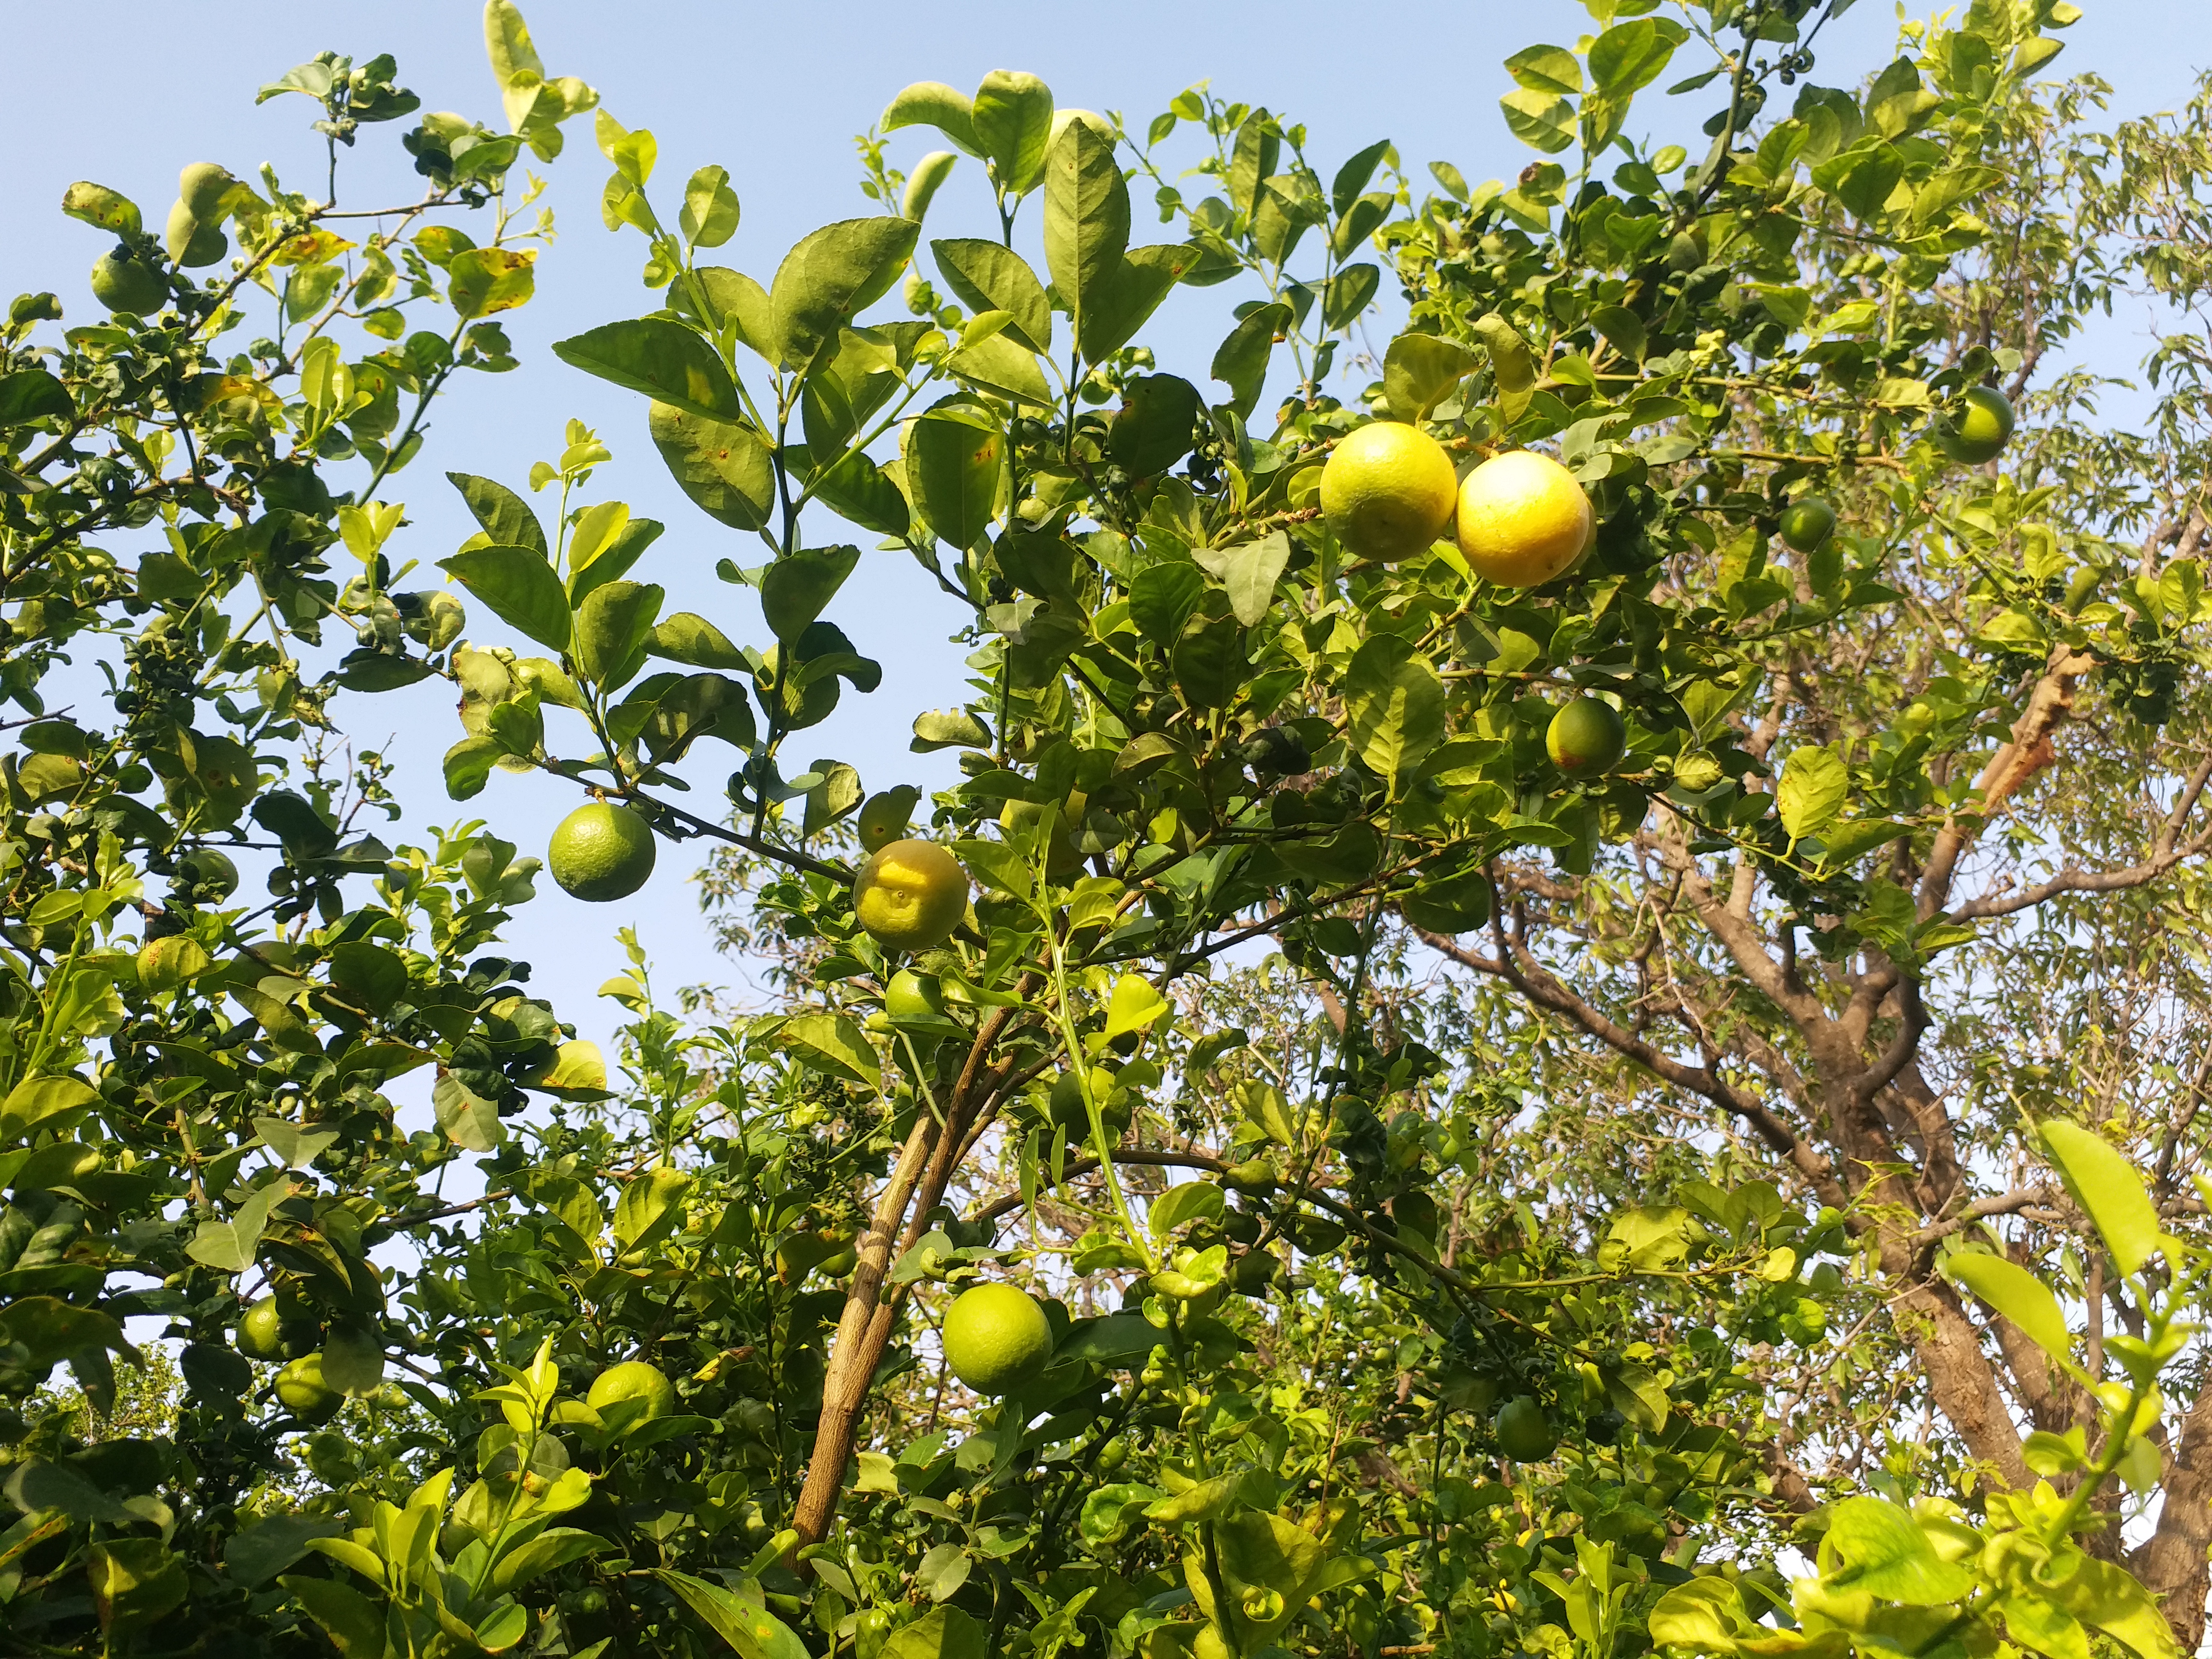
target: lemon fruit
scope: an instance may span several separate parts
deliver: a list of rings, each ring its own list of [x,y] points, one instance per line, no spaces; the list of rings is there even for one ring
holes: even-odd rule
[[[112,312],[145,316],[160,311],[170,298],[169,287],[161,270],[151,263],[135,258],[118,249],[104,253],[91,270],[89,284],[95,297]]]
[[[1507,1458],[1518,1462],[1537,1462],[1549,1457],[1557,1446],[1557,1437],[1540,1401],[1524,1395],[1507,1401],[1498,1412],[1493,1424],[1500,1449]]]
[[[2014,412],[2008,400],[1993,387],[1976,386],[1964,393],[1957,414],[1939,418],[1934,433],[1939,447],[1954,459],[1967,465],[1980,465],[1993,459],[2005,447],[2014,428]]]
[[[999,1397],[1010,1393],[1033,1376],[1048,1358],[1054,1346],[1050,1325],[1042,1308],[1033,1298],[1012,1285],[987,1283],[965,1291],[955,1300],[945,1316],[942,1331],[944,1351],[948,1364],[963,1384],[982,1395]]]
[[[1547,582],[1565,573],[1584,553],[1594,535],[1594,514],[1587,494],[1566,468],[1551,458],[1525,449],[1499,454],[1473,470],[1462,485],[1457,501],[1457,541],[1462,554],[1475,574],[1501,586],[1528,587]]]
[[[908,838],[888,844],[871,856],[854,879],[854,902],[859,923],[877,942],[888,949],[913,952],[931,949],[945,942],[964,918],[969,902],[969,879],[957,860],[942,847],[928,842]]]
[[[1621,715],[1610,705],[1595,696],[1582,696],[1569,702],[1554,714],[1547,731],[1546,748],[1553,764],[1569,778],[1585,778],[1607,773],[1620,761],[1626,750],[1626,726]]]
[[[287,1363],[276,1374],[274,1389],[280,1402],[301,1421],[319,1424],[335,1415],[343,1402],[343,1396],[325,1382],[322,1354],[313,1352]]]
[[[617,803],[594,802],[575,809],[556,827],[548,848],[548,867],[560,886],[573,896],[591,902],[613,902],[631,895],[643,886],[653,870],[656,856],[655,837],[643,817],[632,809]]]
[[[1381,562],[1399,561],[1425,552],[1446,532],[1451,521],[1458,488],[1454,466],[1440,443],[1411,425],[1396,422],[1377,422],[1358,428],[1337,443],[1322,470],[1319,499],[1325,517],[1341,544],[1358,557]]]
[[[1805,496],[1795,501],[1783,513],[1779,523],[1780,538],[1788,547],[1799,553],[1811,553],[1823,544],[1833,532],[1838,518],[1832,506],[1820,497]]]
[[[237,1351],[247,1358],[270,1362],[283,1357],[283,1348],[276,1297],[270,1295],[253,1304],[240,1319],[235,1345]]]
[[[183,887],[191,890],[190,896],[203,902],[219,903],[234,893],[240,881],[237,867],[229,856],[215,847],[198,847],[176,860],[176,879]]]
[[[622,1401],[642,1401],[645,1407],[633,1420],[647,1421],[669,1415],[676,1401],[672,1382],[665,1375],[646,1361],[630,1360],[610,1367],[593,1380],[586,1395],[586,1404],[601,1413]]]
[[[891,1019],[902,1021],[935,1020],[944,1017],[944,1001],[941,984],[936,976],[920,974],[910,969],[903,969],[893,976],[885,990],[884,1000],[884,1012]]]

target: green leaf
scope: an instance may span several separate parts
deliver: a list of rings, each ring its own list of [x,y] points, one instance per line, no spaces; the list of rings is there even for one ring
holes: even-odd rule
[[[1030,191],[1040,180],[1054,123],[1054,99],[1048,86],[1035,75],[995,69],[985,76],[970,106],[970,118],[975,140],[993,166],[994,177],[1002,188],[1017,194]]]
[[[896,483],[864,452],[849,450],[825,471],[811,474],[807,483],[814,498],[850,522],[883,536],[903,538],[911,525],[909,505]],[[796,451],[787,448],[786,453],[798,465]]]
[[[1517,84],[1526,90],[1555,95],[1580,94],[1583,89],[1583,66],[1573,52],[1557,46],[1538,45],[1522,49],[1505,60],[1504,66]]]
[[[614,1547],[608,1540],[577,1528],[551,1528],[499,1559],[493,1569],[490,1586],[495,1592],[506,1595],[548,1571]]]
[[[740,204],[735,191],[729,186],[727,170],[719,166],[706,166],[696,170],[687,183],[684,205],[679,213],[679,228],[694,247],[713,248],[726,242],[740,223]]]
[[[1133,477],[1144,477],[1164,472],[1193,449],[1196,428],[1203,411],[1203,400],[1196,387],[1176,375],[1158,374],[1135,377],[1124,386],[1124,406],[1114,416],[1109,428],[1109,448],[1116,464]]]
[[[1519,140],[1542,152],[1551,154],[1565,150],[1576,141],[1574,106],[1565,99],[1545,93],[1518,89],[1504,95],[1499,100],[1509,128]]]
[[[327,1385],[353,1397],[364,1397],[380,1388],[384,1376],[384,1352],[374,1328],[360,1324],[333,1325],[326,1334],[322,1349],[324,1377]]]
[[[1163,1238],[1178,1226],[1194,1221],[1217,1221],[1224,1214],[1225,1204],[1221,1188],[1212,1182],[1194,1181],[1178,1184],[1152,1201],[1147,1211],[1147,1225],[1155,1238]]]
[[[800,1060],[812,1068],[859,1082],[873,1090],[881,1086],[880,1069],[874,1052],[858,1024],[842,1014],[820,1013],[798,1016],[785,1021],[777,1032],[777,1046],[796,1051]]]
[[[1781,823],[1793,842],[1818,832],[1835,818],[1847,796],[1850,781],[1848,769],[1839,753],[1829,747],[1806,745],[1796,749],[1787,759],[1777,791],[1777,808]]]
[[[783,361],[794,369],[805,370],[854,316],[889,289],[914,249],[920,228],[914,222],[889,214],[832,223],[809,234],[793,248],[778,268],[769,289],[775,341]]]
[[[448,297],[458,317],[470,320],[516,308],[527,302],[534,293],[534,251],[480,247],[459,253],[448,263]]]
[[[1249,627],[1256,625],[1272,606],[1275,586],[1289,560],[1291,548],[1287,532],[1279,529],[1261,538],[1224,550],[1194,550],[1194,559],[1223,584],[1230,597],[1232,611],[1238,622]]]
[[[2015,1325],[2047,1353],[2063,1364],[2070,1358],[2070,1335],[2056,1296],[2032,1272],[2013,1262],[1993,1255],[1959,1251],[1943,1259],[1941,1271]]]
[[[309,1540],[341,1535],[347,1528],[342,1520],[286,1513],[271,1516],[233,1534],[223,1546],[223,1563],[231,1579],[250,1589],[259,1587],[307,1555]]]
[[[1034,353],[1014,338],[1010,329],[952,352],[945,360],[945,368],[960,379],[985,390],[1043,409],[1054,408],[1056,401]]]
[[[1740,1638],[1756,1629],[1746,1613],[1736,1586],[1723,1578],[1695,1578],[1668,1589],[1648,1616],[1647,1627],[1653,1643],[1662,1647],[1684,1647],[1704,1654],[1735,1655]]]
[[[617,580],[595,590],[584,601],[575,614],[574,655],[578,667],[587,680],[606,692],[616,690],[633,678],[641,666],[665,592],[658,586]]]
[[[1346,267],[1328,280],[1324,290],[1322,313],[1325,327],[1333,331],[1347,330],[1368,307],[1379,290],[1381,279],[1379,266],[1364,262]]]
[[[1276,337],[1286,333],[1293,323],[1293,309],[1284,302],[1273,302],[1255,307],[1240,321],[1216,351],[1210,368],[1211,377],[1230,386],[1232,404],[1240,415],[1249,418],[1258,403]]]
[[[442,776],[450,798],[457,801],[471,799],[483,789],[492,770],[507,752],[502,744],[488,735],[473,735],[462,738],[447,750],[442,760]]]
[[[1821,1552],[1825,1558],[1831,1551],[1844,1563],[1841,1571],[1826,1575],[1826,1583],[1908,1606],[1940,1606],[1957,1600],[1972,1590],[1976,1577],[1966,1567],[1941,1559],[1928,1537],[1907,1510],[1879,1498],[1855,1497],[1834,1504]]]
[[[1114,143],[1083,121],[1073,121],[1064,128],[1047,159],[1042,236],[1049,272],[1060,294],[1075,307],[1079,324],[1103,283],[1119,271],[1127,249],[1130,226],[1130,207],[1126,182],[1115,160]]]
[[[76,413],[75,406],[62,382],[46,369],[31,368],[0,375],[0,428],[21,425],[43,419],[71,420]]]
[[[252,1121],[256,1132],[287,1169],[305,1169],[338,1139],[341,1132],[337,1129],[307,1130],[283,1119],[258,1115]],[[397,956],[377,946],[356,945],[337,948],[378,951],[398,966],[402,988],[405,983],[405,967]]]
[[[1191,244],[1161,244],[1138,247],[1099,277],[1084,295],[1079,309],[1078,336],[1083,356],[1091,362],[1102,362],[1127,343],[1150,317],[1183,275],[1197,264],[1204,251]]]
[[[2140,1177],[2123,1154],[2095,1133],[2075,1123],[2052,1118],[2038,1126],[2043,1146],[2070,1194],[2092,1219],[2123,1274],[2133,1275],[2166,1243],[2154,1206]]]
[[[750,672],[751,665],[741,651],[712,623],[693,612],[678,612],[658,623],[648,635],[647,649],[654,656],[697,667]]]
[[[554,343],[553,351],[562,362],[683,410],[714,421],[732,422],[743,420],[743,410],[728,370],[708,342],[679,324],[659,319],[640,319],[611,323]]]
[[[725,267],[709,266],[696,268],[690,282],[672,284],[671,301],[690,308],[695,294],[702,294],[711,325],[718,331],[726,325],[734,327],[739,341],[772,364],[779,361],[775,341],[773,307],[767,292],[753,277]]]
[[[918,507],[940,540],[963,550],[973,547],[989,528],[994,516],[1003,477],[1005,450],[1004,434],[986,417],[972,411],[954,409],[933,411],[916,419],[907,430],[904,451],[907,482]]]
[[[776,504],[772,450],[749,423],[717,422],[658,401],[652,404],[648,427],[653,441],[675,481],[694,505],[720,523],[742,532],[758,531],[771,522]]]
[[[548,541],[538,519],[525,501],[507,487],[489,479],[449,471],[446,476],[462,495],[472,515],[493,544],[528,549],[544,559],[549,556]]]
[[[191,1259],[218,1272],[234,1274],[252,1265],[270,1208],[277,1200],[289,1194],[289,1183],[277,1179],[254,1189],[228,1219],[202,1220],[185,1250]]]
[[[1384,387],[1393,418],[1417,424],[1475,368],[1475,357],[1466,346],[1435,335],[1408,333],[1397,336],[1387,349],[1384,367]]]
[[[65,1075],[29,1077],[16,1085],[0,1105],[0,1138],[17,1139],[49,1119],[97,1103],[98,1092],[79,1079]]]
[[[1613,100],[1624,99],[1656,79],[1688,35],[1683,26],[1665,18],[1639,18],[1607,28],[1590,46],[1588,60],[1590,78],[1598,90]]]
[[[1537,377],[1534,356],[1526,341],[1503,317],[1493,312],[1476,319],[1470,326],[1485,346],[1492,361],[1494,387],[1501,416],[1508,426],[1516,422],[1532,399]]]
[[[1124,974],[1117,980],[1109,999],[1104,1035],[1108,1041],[1127,1033],[1148,1030],[1170,1011],[1170,1005],[1146,980],[1136,974]]]
[[[935,81],[911,83],[895,96],[879,118],[878,125],[884,133],[913,125],[927,125],[938,129],[961,150],[972,156],[981,157],[985,153],[974,126],[972,100],[950,86]]]
[[[433,1091],[433,1112],[441,1130],[456,1145],[470,1152],[489,1152],[499,1146],[505,1133],[498,1116],[496,1103],[476,1095],[453,1073],[438,1077]]]
[[[119,239],[134,239],[143,233],[142,212],[135,204],[118,191],[91,182],[79,181],[68,186],[62,199],[62,211],[68,216],[115,234]]]
[[[1443,684],[1429,662],[1419,656],[1411,642],[1397,635],[1376,635],[1356,652],[1344,678],[1344,697],[1352,741],[1364,764],[1379,777],[1389,781],[1416,764],[1443,738],[1445,725],[1445,698]]]
[[[1035,352],[1044,353],[1051,347],[1051,312],[1043,284],[1022,257],[997,243],[976,239],[947,239],[933,241],[930,249],[947,288],[975,313],[1002,310],[1011,316],[1006,332]]]
[[[656,763],[679,761],[699,739],[711,736],[741,748],[750,748],[757,739],[757,726],[744,685],[715,672],[686,676],[654,698],[641,735]],[[648,680],[635,696],[643,694],[653,683]]]
[[[342,1659],[380,1659],[386,1651],[386,1626],[384,1608],[349,1586],[328,1578],[287,1576],[276,1581],[299,1601],[308,1614],[332,1642]]]
[[[770,565],[760,580],[763,617],[778,640],[794,641],[819,617],[860,561],[859,548],[848,544],[799,551]]]
[[[878,1651],[878,1659],[987,1659],[987,1632],[984,1626],[958,1607],[940,1604],[921,1619],[896,1631]]]
[[[1347,214],[1370,183],[1374,173],[1391,148],[1389,140],[1379,141],[1354,154],[1341,165],[1332,181],[1330,191],[1332,210],[1340,218]]]
[[[520,545],[493,545],[462,551],[438,562],[440,567],[496,615],[530,638],[558,652],[567,649],[570,638],[569,595],[542,552]]]
[[[912,752],[927,753],[947,748],[988,749],[992,742],[991,733],[980,720],[966,710],[927,711],[917,716],[913,723],[913,738],[909,746]]]

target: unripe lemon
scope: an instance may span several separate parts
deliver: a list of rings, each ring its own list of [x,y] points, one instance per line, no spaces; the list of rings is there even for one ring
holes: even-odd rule
[[[941,984],[936,976],[919,974],[910,969],[903,969],[895,975],[885,989],[884,1002],[884,1012],[895,1020],[927,1020],[941,1018],[945,1011]]]
[[[1557,1446],[1557,1438],[1540,1402],[1532,1396],[1523,1395],[1507,1401],[1498,1412],[1493,1423],[1499,1447],[1505,1456],[1516,1462],[1537,1462],[1549,1457]]]
[[[276,1298],[272,1295],[263,1298],[252,1304],[240,1320],[235,1342],[236,1351],[248,1358],[270,1362],[283,1357],[283,1350]]]
[[[1828,539],[1834,529],[1838,518],[1831,504],[1818,497],[1806,496],[1795,501],[1783,513],[1779,524],[1780,538],[1788,547],[1801,553],[1812,553]]]
[[[585,1402],[595,1411],[604,1412],[606,1408],[621,1401],[644,1401],[646,1408],[638,1421],[650,1420],[666,1416],[672,1411],[675,1399],[673,1385],[665,1375],[647,1362],[634,1359],[611,1366],[594,1379],[587,1392]]]
[[[854,879],[854,902],[860,925],[879,944],[892,951],[919,951],[933,948],[947,939],[964,919],[969,902],[969,880],[958,861],[942,847],[929,842],[910,839],[891,842],[871,856]]]
[[[219,903],[234,893],[240,881],[237,867],[227,854],[216,848],[203,846],[185,854],[176,861],[176,878],[179,884],[193,889],[207,902]]]
[[[1571,700],[1559,710],[1549,724],[1547,733],[1547,750],[1554,765],[1570,778],[1584,778],[1607,773],[1619,762],[1626,750],[1626,726],[1620,714],[1596,696],[1583,696]]]
[[[301,1421],[313,1424],[325,1421],[337,1412],[343,1397],[324,1381],[323,1358],[320,1352],[312,1352],[288,1363],[276,1373],[274,1389],[280,1402]]]
[[[1457,541],[1463,556],[1476,575],[1501,586],[1536,586],[1565,573],[1583,554],[1594,535],[1594,515],[1587,494],[1565,467],[1549,457],[1523,449],[1499,454],[1474,470],[1462,484],[1457,504]]]
[[[1335,446],[1322,470],[1319,500],[1326,518],[1342,545],[1362,558],[1384,562],[1401,560],[1425,552],[1445,532],[1451,521],[1457,487],[1454,466],[1440,443],[1411,425],[1397,422],[1377,422],[1355,429]]]
[[[2005,447],[2014,428],[2014,412],[2008,400],[1995,388],[1977,386],[1963,394],[1958,414],[1939,418],[1934,432],[1939,446],[1954,459],[1969,465],[1980,465],[1993,459]]]
[[[1036,1300],[1012,1285],[987,1283],[963,1291],[945,1315],[942,1334],[945,1359],[962,1382],[981,1395],[1003,1396],[1030,1379],[1044,1364],[1054,1346],[1049,1322]]]
[[[574,897],[591,902],[613,902],[631,895],[643,886],[653,870],[656,856],[655,837],[643,817],[631,808],[615,803],[592,802],[574,811],[556,828],[548,847],[548,867],[560,886]]]
[[[146,316],[160,311],[170,298],[169,287],[161,270],[152,264],[131,258],[117,249],[102,255],[90,272],[89,284],[95,297],[112,312]]]

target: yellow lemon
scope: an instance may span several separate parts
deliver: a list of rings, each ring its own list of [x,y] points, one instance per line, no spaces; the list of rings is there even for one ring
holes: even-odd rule
[[[963,921],[969,902],[969,880],[958,861],[942,847],[923,840],[908,839],[892,842],[874,854],[861,868],[853,885],[855,912],[861,927],[885,948],[909,951],[926,951],[942,944]]]
[[[1425,552],[1449,529],[1458,486],[1450,459],[1438,442],[1408,423],[1378,421],[1354,430],[1336,445],[1323,468],[1319,498],[1325,516],[1342,545],[1362,558],[1384,562],[1401,560]]]
[[[1044,1311],[1033,1298],[1012,1285],[985,1283],[964,1291],[954,1301],[943,1322],[942,1339],[946,1361],[963,1382],[982,1395],[1000,1396],[1014,1390],[1042,1368],[1054,1346],[1051,1328]]]
[[[585,1402],[595,1411],[603,1413],[619,1402],[642,1401],[644,1407],[635,1420],[643,1421],[666,1416],[672,1412],[675,1401],[673,1385],[666,1376],[652,1364],[633,1359],[613,1365],[596,1377],[587,1391]]]
[[[1501,453],[1473,470],[1461,487],[1457,506],[1457,541],[1474,574],[1501,586],[1538,586],[1562,574],[1582,556],[1594,535],[1594,515],[1587,494],[1564,465],[1547,456],[1526,450]]]
[[[275,1380],[275,1392],[280,1402],[299,1419],[310,1424],[324,1422],[335,1414],[343,1403],[343,1395],[328,1386],[324,1376],[322,1354],[314,1352],[290,1362],[279,1370]]]

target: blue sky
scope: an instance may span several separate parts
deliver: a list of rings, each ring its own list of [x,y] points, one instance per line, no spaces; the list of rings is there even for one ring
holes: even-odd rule
[[[1310,155],[1324,170],[1376,137],[1395,140],[1410,173],[1445,158],[1473,180],[1510,174],[1534,157],[1506,133],[1498,109],[1505,55],[1539,40],[1570,45],[1589,21],[1581,6],[1556,0],[1354,8],[1287,0],[1263,8],[1123,0],[1105,8],[994,3],[745,7],[667,1],[651,6],[538,3],[525,6],[549,71],[587,78],[624,125],[653,129],[661,156],[655,197],[665,202],[697,165],[726,166],[744,206],[740,231],[715,258],[766,279],[789,244],[818,224],[868,211],[851,140],[907,82],[936,78],[968,89],[994,66],[1040,73],[1063,104],[1123,111],[1135,129],[1195,81],[1308,124]],[[56,210],[66,184],[87,177],[126,191],[160,223],[183,163],[212,159],[248,175],[265,159],[294,186],[319,191],[322,161],[304,99],[252,106],[255,88],[319,50],[391,54],[426,106],[498,121],[474,0],[306,6],[262,0],[191,9],[128,0],[100,9],[15,6],[8,21],[14,85],[1,112],[0,294],[52,288],[77,321],[95,314],[84,279],[102,239]],[[596,205],[605,170],[585,121],[547,177],[562,236],[540,263],[539,299],[507,319],[524,366],[508,376],[465,381],[441,404],[424,456],[386,493],[410,507],[395,555],[422,561],[414,586],[473,528],[441,475],[448,467],[521,483],[532,459],[556,453],[569,416],[597,425],[617,453],[594,484],[670,527],[636,574],[669,587],[669,607],[705,611],[738,639],[760,637],[750,596],[714,580],[717,557],[757,562],[760,545],[708,522],[677,494],[646,441],[642,401],[562,368],[544,349],[550,341],[652,305],[636,282],[642,241],[603,230]],[[858,764],[870,788],[944,781],[951,768],[905,752],[911,712],[959,700],[961,651],[944,640],[962,618],[902,554],[872,552],[830,614],[887,670],[883,689],[794,741],[793,763],[830,755]],[[613,928],[638,924],[665,986],[737,976],[709,951],[688,882],[690,849],[664,846],[659,873],[634,901],[587,908],[543,883],[514,940],[566,1017],[603,1036],[615,1015],[591,993],[621,964]],[[393,737],[413,826],[479,815],[532,851],[574,798],[562,787],[501,775],[465,810],[444,799],[435,758],[459,733],[446,689],[437,683],[346,708],[360,741]],[[2175,106],[2212,47],[2202,0],[2088,0],[2053,72],[2094,70],[2115,84],[2120,112]],[[1202,384],[1233,295],[1216,289],[1179,293],[1149,333],[1165,367]],[[1864,0],[1824,36],[1815,81],[1850,86],[1889,58],[1899,13]],[[356,208],[406,202],[419,193],[389,127],[342,160],[340,196]],[[994,234],[978,164],[963,160],[933,210],[928,234]],[[1668,101],[1653,91],[1630,127],[1674,138],[1708,112],[1703,97]],[[933,133],[895,135],[895,165],[939,146]],[[471,634],[498,643],[501,625],[478,616]],[[708,800],[718,774],[693,766]]]

